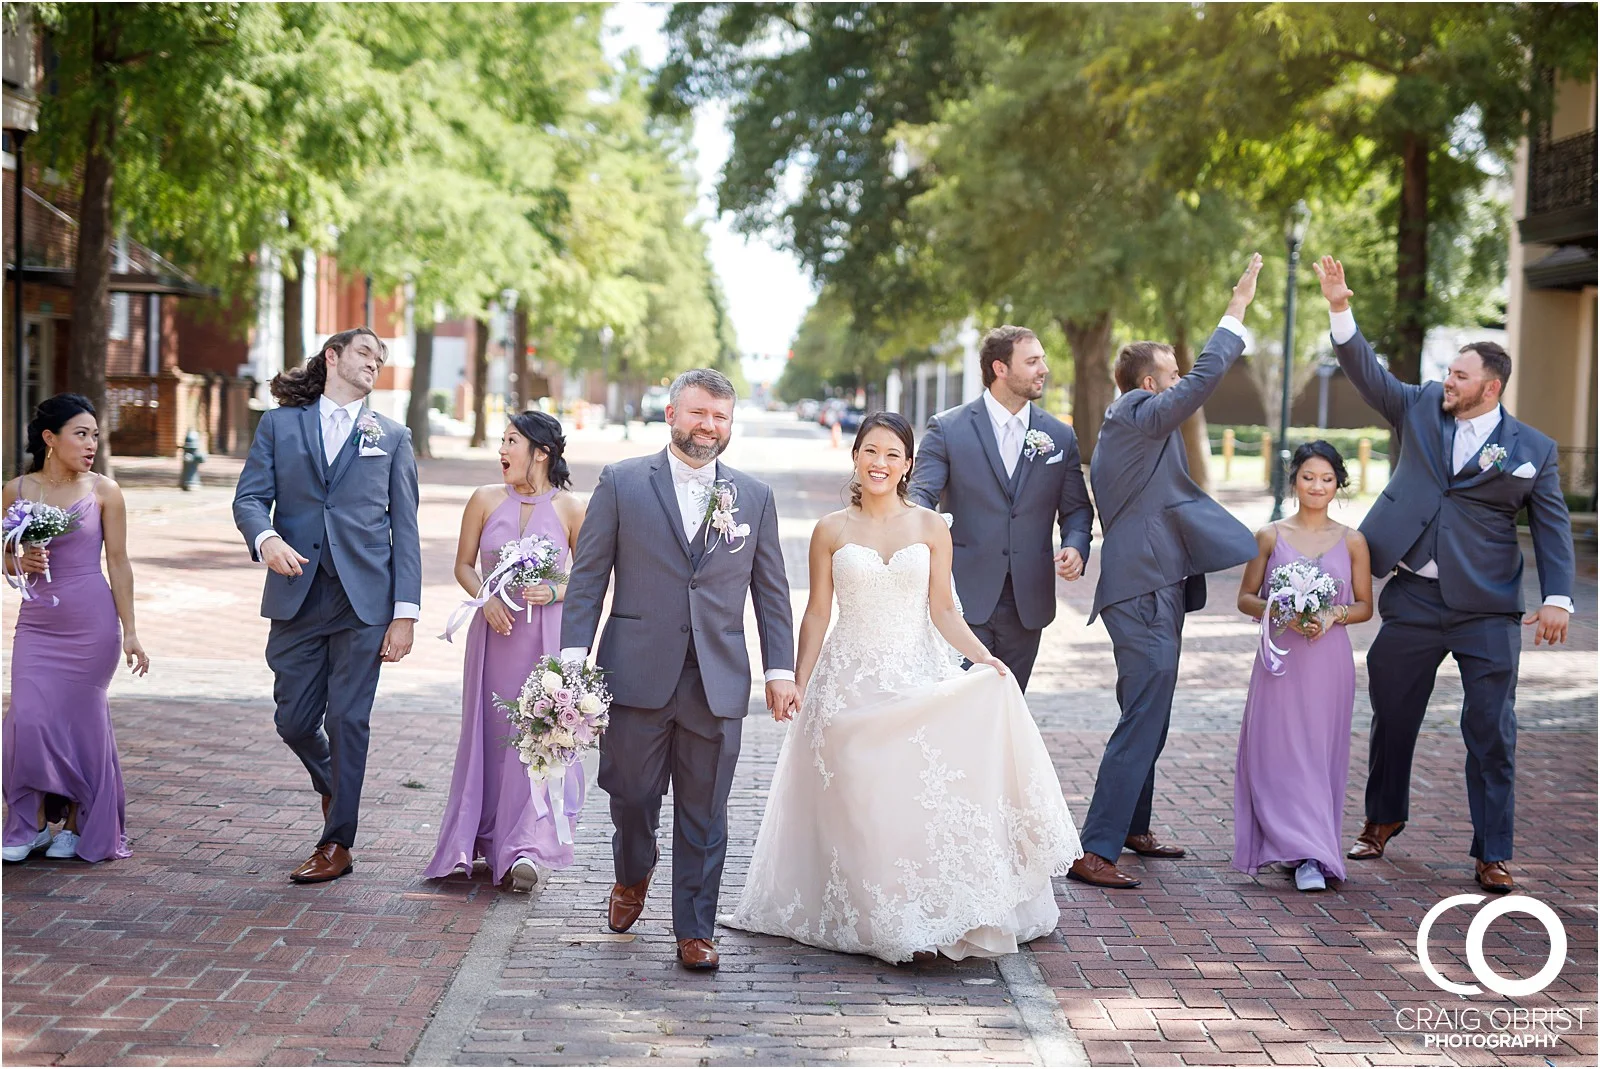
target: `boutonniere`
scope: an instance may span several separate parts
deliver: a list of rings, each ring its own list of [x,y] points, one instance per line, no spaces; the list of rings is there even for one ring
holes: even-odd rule
[[[735,517],[738,510],[736,504],[737,492],[730,480],[716,480],[710,489],[705,516],[705,533],[707,552],[714,549],[718,539],[734,548],[729,552],[739,552],[751,530],[749,524],[737,523]]]
[[[369,447],[375,447],[385,434],[378,418],[374,412],[368,410],[361,415],[355,425],[362,446]]]
[[[1039,430],[1029,430],[1024,437],[1024,455],[1030,460],[1042,455],[1047,455],[1053,452],[1056,447],[1055,443],[1049,435]]]
[[[1490,443],[1483,448],[1478,457],[1478,461],[1481,471],[1486,471],[1493,467],[1502,469],[1509,453],[1502,445]]]

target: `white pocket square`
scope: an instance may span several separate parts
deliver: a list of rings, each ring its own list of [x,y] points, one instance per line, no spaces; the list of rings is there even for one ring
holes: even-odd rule
[[[360,448],[359,457],[388,456],[386,451],[375,446],[364,446]]]
[[[1510,473],[1512,476],[1521,479],[1530,479],[1534,477],[1536,473],[1534,465],[1530,462],[1525,462]]]
[[[1063,461],[1065,456],[1064,453],[1058,453],[1046,461],[1046,466],[1052,465]]]

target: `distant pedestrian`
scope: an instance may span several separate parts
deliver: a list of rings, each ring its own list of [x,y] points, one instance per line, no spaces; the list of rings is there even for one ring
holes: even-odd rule
[[[573,863],[572,835],[587,792],[581,764],[575,763],[565,775],[559,817],[544,784],[535,792],[517,750],[507,744],[510,724],[494,698],[514,699],[539,658],[559,653],[565,583],[550,583],[508,592],[525,611],[511,611],[498,596],[484,597],[485,580],[495,569],[503,547],[519,539],[541,536],[558,546],[565,571],[585,516],[583,501],[570,491],[570,474],[564,455],[566,444],[559,421],[544,412],[529,411],[513,417],[502,438],[499,453],[503,481],[479,487],[468,501],[462,522],[454,573],[461,586],[482,603],[467,632],[462,698],[462,723],[451,787],[435,853],[424,874],[431,878],[472,873],[476,858],[485,858],[495,881],[515,891],[531,891],[537,882],[537,864],[560,869]],[[566,821],[565,836],[557,821]]]
[[[6,572],[28,588],[17,617],[12,659],[12,705],[3,723],[4,861],[19,863],[41,848],[49,858],[95,861],[129,856],[124,827],[125,795],[106,693],[120,653],[136,675],[144,675],[150,663],[136,635],[132,570],[126,550],[126,511],[118,484],[91,471],[101,435],[91,402],[70,392],[42,401],[28,427],[29,473],[5,484],[4,507],[48,505],[67,512],[72,528],[41,545],[19,537],[14,544],[25,551],[5,553]],[[111,582],[101,571],[102,546]],[[60,819],[62,827],[53,833],[48,822]]]
[[[1300,892],[1324,891],[1327,878],[1345,879],[1341,840],[1355,687],[1354,661],[1347,626],[1372,619],[1372,580],[1367,542],[1360,532],[1332,520],[1327,512],[1338,491],[1349,483],[1343,459],[1332,445],[1321,440],[1302,444],[1294,454],[1289,475],[1299,506],[1292,516],[1257,531],[1258,557],[1246,566],[1237,602],[1240,611],[1258,619],[1269,613],[1265,598],[1275,570],[1288,564],[1332,578],[1339,590],[1309,621],[1291,616],[1280,635],[1269,617],[1254,663],[1242,722],[1236,762],[1234,867],[1250,874],[1275,861],[1292,865]]]

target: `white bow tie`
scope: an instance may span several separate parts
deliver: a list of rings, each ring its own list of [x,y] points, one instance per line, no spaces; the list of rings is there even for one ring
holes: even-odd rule
[[[713,481],[714,473],[709,467],[705,469],[675,469],[674,478],[677,483],[704,489],[710,486]]]

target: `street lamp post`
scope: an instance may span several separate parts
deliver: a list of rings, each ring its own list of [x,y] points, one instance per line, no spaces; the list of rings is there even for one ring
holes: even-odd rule
[[[602,351],[602,372],[604,395],[603,411],[607,422],[611,417],[611,400],[612,392],[609,368],[609,349],[614,337],[614,331],[609,325],[605,325],[600,328],[598,335]]]
[[[10,128],[14,161],[13,246],[13,303],[10,312],[12,317],[14,373],[13,387],[16,410],[13,414],[12,430],[16,473],[20,474],[25,470],[26,428],[30,418],[26,386],[28,361],[25,352],[26,340],[24,306],[24,169],[23,145],[30,131]],[[40,354],[41,368],[44,357]]]
[[[508,409],[514,414],[519,414],[522,409],[519,364],[516,353],[514,313],[519,295],[515,288],[506,288],[501,291],[501,304],[505,322],[501,344],[506,364],[506,399]]]
[[[1286,287],[1281,400],[1279,434],[1279,461],[1273,468],[1272,486],[1274,502],[1271,518],[1274,522],[1283,517],[1288,467],[1291,456],[1288,432],[1291,414],[1296,298],[1296,276],[1300,252],[1312,214],[1305,201],[1301,199],[1292,207],[1285,234],[1288,256]]]

